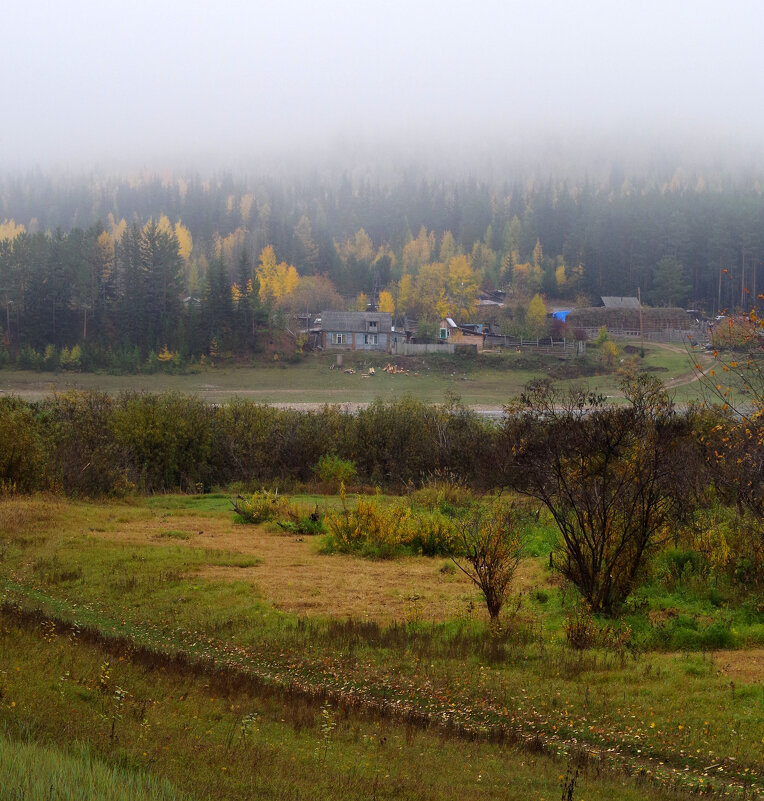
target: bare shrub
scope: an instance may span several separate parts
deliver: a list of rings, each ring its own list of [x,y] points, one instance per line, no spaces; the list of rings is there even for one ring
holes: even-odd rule
[[[461,523],[456,538],[456,549],[452,556],[454,563],[483,593],[491,621],[496,621],[508,596],[510,586],[520,559],[522,544],[518,514],[514,506],[500,501],[494,501],[491,505],[478,511],[469,519]]]

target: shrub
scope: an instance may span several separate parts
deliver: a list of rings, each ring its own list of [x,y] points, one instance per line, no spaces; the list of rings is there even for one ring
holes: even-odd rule
[[[655,567],[658,577],[664,581],[670,588],[687,581],[689,577],[702,575],[707,566],[705,560],[701,554],[693,550],[684,550],[677,548],[668,548],[660,553],[655,561]]]
[[[146,492],[163,491],[177,487],[183,490],[193,490],[200,484],[209,485],[214,409],[198,399],[174,394],[150,395],[132,393],[119,396],[111,421],[112,435],[124,458],[130,480]]]
[[[716,506],[698,513],[690,537],[690,545],[713,575],[725,577],[732,584],[746,587],[758,586],[764,583],[764,540],[761,535],[760,521],[752,514],[739,515],[732,510]]]
[[[447,555],[453,552],[457,533],[457,526],[453,518],[437,510],[436,510],[428,513],[419,513],[410,518],[408,529],[404,541],[405,546],[412,551],[425,556]]]
[[[82,348],[78,345],[74,345],[71,350],[64,348],[61,353],[60,362],[62,369],[66,370],[77,371],[81,369],[82,365]]]
[[[661,383],[643,374],[633,380],[626,379],[620,384],[631,406],[619,409],[606,405],[603,397],[578,389],[565,395],[555,392],[548,382],[536,382],[509,408],[504,430],[516,468],[511,478],[516,489],[545,504],[560,532],[560,545],[555,565],[579,590],[595,612],[613,613],[641,579],[645,557],[660,541],[681,500],[681,489],[675,475],[683,458],[681,447],[685,429]]]
[[[452,559],[456,565],[483,593],[491,621],[496,621],[508,595],[511,582],[520,559],[522,548],[522,538],[517,513],[514,506],[495,500],[490,506],[474,513],[471,519],[463,521],[459,527]],[[460,563],[463,558],[467,566]]]
[[[48,344],[45,349],[42,359],[42,365],[44,370],[51,371],[57,371],[60,366],[60,357],[59,353],[54,345]]]
[[[343,459],[335,454],[325,454],[319,460],[315,468],[316,475],[321,482],[331,484],[339,488],[339,484],[353,484],[357,479],[357,471],[355,465],[352,461]]]
[[[317,505],[310,510],[296,504],[292,503],[287,505],[284,516],[277,520],[278,525],[283,529],[292,533],[308,536],[312,536],[326,533],[326,528],[324,524],[324,514],[319,510]]]
[[[104,393],[73,391],[53,396],[42,404],[41,415],[50,454],[48,473],[52,484],[63,489],[67,494],[91,496],[123,494],[132,488],[127,476],[123,457],[112,434],[111,425],[114,406],[112,399]]]
[[[44,481],[45,453],[39,427],[29,407],[14,397],[1,397],[0,402],[0,487],[5,491],[27,492],[42,488]]]
[[[422,488],[413,492],[411,496],[411,503],[433,511],[438,510],[445,514],[453,517],[460,511],[470,507],[474,504],[474,497],[471,491],[454,475],[440,473],[434,477],[431,477]]]
[[[600,352],[600,364],[606,369],[610,370],[614,369],[621,353],[620,349],[614,341],[608,340],[603,343],[602,344]]]
[[[592,647],[595,643],[597,638],[597,631],[589,605],[585,602],[580,602],[573,613],[567,616],[564,622],[563,627],[567,643],[573,648],[581,650]]]
[[[18,353],[16,362],[18,367],[22,369],[35,370],[40,370],[42,366],[43,362],[42,358],[38,352],[29,345],[25,345]]]
[[[286,496],[263,489],[254,493],[248,500],[241,496],[230,501],[243,523],[256,524],[268,521],[281,519],[287,515],[289,507],[289,502]]]
[[[337,512],[330,512],[326,519],[331,538],[331,547],[342,552],[360,551],[368,555],[386,558],[392,557],[406,542],[411,509],[400,504],[392,504],[384,508],[377,497],[358,497],[355,507],[348,505],[344,484],[340,488],[341,510]]]

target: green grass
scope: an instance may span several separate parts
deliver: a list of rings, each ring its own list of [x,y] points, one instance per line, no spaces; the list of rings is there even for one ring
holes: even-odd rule
[[[1,616],[0,669],[5,679],[0,724],[9,734],[24,735],[25,744],[0,738],[0,798],[131,798],[257,799],[261,801],[290,798],[345,801],[368,799],[503,799],[521,801],[559,798],[569,759],[487,742],[470,741],[373,715],[360,715],[331,703],[240,688],[223,676],[208,675],[165,665],[138,664],[62,633],[29,630]],[[597,801],[678,798],[672,789],[639,785],[617,769],[613,775],[594,757],[584,762],[575,797]],[[21,789],[46,779],[54,783],[53,795],[19,795]],[[116,779],[122,782],[126,795],[106,793]],[[68,795],[69,776],[84,783]],[[115,701],[117,688],[124,699],[119,707]],[[83,744],[70,750],[72,739]]]
[[[97,390],[117,393],[121,391],[176,392],[195,394],[208,402],[221,403],[236,396],[265,403],[303,404],[344,403],[368,403],[377,398],[391,400],[407,396],[431,402],[442,402],[449,392],[455,392],[467,404],[500,408],[532,378],[559,376],[563,385],[584,382],[607,395],[617,393],[618,375],[604,373],[598,365],[594,348],[583,362],[529,352],[482,355],[478,357],[394,357],[384,354],[344,353],[344,366],[357,370],[353,376],[329,367],[335,363],[334,354],[308,354],[299,364],[250,367],[221,367],[190,375],[155,375],[117,376],[102,374],[55,374],[3,369],[0,373],[0,388],[34,401],[54,392],[72,388]],[[691,373],[692,367],[688,356],[653,345],[646,345],[646,358],[639,363],[664,380]],[[397,362],[409,366],[409,375],[387,375],[380,370],[388,362]],[[677,388],[677,397],[682,400],[694,395],[697,384]],[[376,367],[376,376],[364,378],[370,366]],[[582,375],[564,378],[572,371]]]
[[[729,618],[734,637],[739,626],[761,626],[761,614],[730,594],[719,606],[692,586],[678,589],[655,583],[646,589],[646,608],[636,607],[626,621],[646,628],[645,644],[651,644],[649,612],[667,604],[678,609],[673,628],[689,631],[682,646],[700,653],[667,653],[671,640],[648,652],[599,648],[578,652],[566,647],[561,626],[575,599],[570,589],[549,584],[533,590],[513,617],[506,617],[502,636],[491,634],[481,610],[438,623],[428,622],[426,608],[410,619],[380,625],[372,618],[347,621],[330,616],[299,617],[276,609],[248,579],[223,581],[203,575],[209,566],[251,566],[257,557],[230,549],[206,549],[159,539],[149,546],[119,541],[119,530],[162,520],[182,503],[181,499],[154,499],[134,505],[60,502],[51,510],[43,504],[25,504],[26,516],[5,513],[15,530],[0,532],[3,559],[0,566],[6,602],[91,629],[105,639],[125,638],[136,646],[205,666],[215,674],[225,668],[282,698],[298,687],[314,699],[372,712],[403,737],[400,750],[412,765],[417,755],[406,751],[406,716],[472,736],[499,730],[526,743],[540,742],[567,755],[584,743],[610,765],[651,776],[657,788],[678,781],[696,786],[720,779],[737,784],[761,765],[764,694],[760,680],[727,676],[722,657],[702,651],[729,644],[702,631]],[[13,662],[17,639],[6,635],[0,642],[6,680],[19,690]],[[347,766],[365,756],[352,748],[354,720],[347,725],[340,761]],[[531,546],[544,558],[552,533],[543,518]],[[200,529],[221,516],[216,500],[195,518]],[[311,746],[288,741],[286,753],[315,750],[315,726]],[[97,669],[76,670],[84,693]],[[376,570],[375,564],[352,559],[348,571]],[[144,690],[153,700],[175,695],[171,690]],[[551,784],[533,791],[548,798],[560,796]],[[295,756],[298,764],[325,789],[328,785]],[[453,743],[452,760],[472,746]],[[718,762],[723,772],[713,779],[705,768]],[[473,797],[472,785],[461,785],[460,797]],[[13,697],[7,687],[2,694],[3,711]],[[364,773],[357,790],[376,775]],[[39,680],[56,687],[57,675]],[[67,668],[66,658],[59,661],[59,677]],[[266,559],[255,570],[270,569]],[[584,797],[599,797],[588,789]]]
[[[22,799],[30,801],[145,801],[181,801],[188,796],[175,790],[167,780],[155,778],[145,771],[127,769],[118,765],[113,767],[93,755],[89,748],[81,746],[70,749],[41,745],[37,743],[13,741],[0,734],[0,799]]]

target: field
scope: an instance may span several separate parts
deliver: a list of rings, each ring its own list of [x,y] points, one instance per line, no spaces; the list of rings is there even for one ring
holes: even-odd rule
[[[570,648],[564,631],[576,609],[573,594],[546,566],[553,531],[544,516],[531,525],[502,630],[491,630],[480,594],[447,559],[412,556],[380,561],[324,551],[323,538],[287,534],[272,524],[253,526],[236,523],[227,495],[160,496],[116,502],[83,502],[44,495],[0,500],[0,568],[2,603],[0,644],[0,777],[27,776],[31,786],[24,798],[44,798],[44,787],[89,775],[100,797],[120,798],[118,787],[133,786],[130,798],[389,798],[632,799],[684,798],[702,791],[747,800],[762,794],[764,746],[764,617],[760,608],[684,577],[677,583],[649,582],[641,600],[595,647]],[[310,496],[299,501],[337,506],[337,497]],[[619,635],[627,622],[634,634],[632,646]]]
[[[129,391],[163,392],[173,391],[195,395],[210,402],[221,403],[235,396],[260,402],[296,406],[323,404],[363,404],[378,398],[390,400],[408,395],[428,402],[441,402],[448,393],[456,393],[466,405],[498,410],[530,380],[540,376],[553,378],[563,385],[583,382],[606,395],[617,396],[618,374],[605,371],[598,365],[595,348],[591,348],[587,358],[580,361],[526,351],[519,354],[486,354],[479,357],[392,357],[382,354],[345,353],[343,369],[334,369],[336,356],[308,354],[297,364],[277,362],[263,366],[207,368],[200,372],[181,375],[121,375],[30,372],[6,369],[0,370],[0,391],[18,395],[28,400],[38,400],[53,392],[74,388],[112,392]],[[698,395],[691,362],[681,345],[647,345],[641,366],[673,387],[677,401],[683,402]],[[390,376],[381,370],[389,362],[400,364],[407,372]],[[368,376],[368,367],[375,367],[375,376]],[[634,352],[624,352],[623,357],[628,359]],[[356,370],[353,374],[344,373],[345,368]]]

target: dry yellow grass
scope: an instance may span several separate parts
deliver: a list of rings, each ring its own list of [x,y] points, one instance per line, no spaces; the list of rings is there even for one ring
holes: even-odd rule
[[[754,683],[764,681],[764,649],[759,649],[715,651],[713,654],[715,668],[723,675],[740,683]]]
[[[172,545],[229,551],[257,557],[259,563],[253,567],[202,566],[198,574],[200,578],[228,581],[248,581],[256,588],[259,599],[268,601],[277,609],[304,615],[325,615],[382,621],[419,619],[435,621],[485,614],[480,596],[468,579],[443,558],[418,557],[373,561],[342,554],[325,555],[318,552],[319,539],[282,534],[256,526],[235,524],[229,515],[169,512],[126,503],[92,503],[63,501],[49,495],[32,498],[11,498],[0,501],[0,531],[46,539],[81,534],[123,544],[158,546]],[[537,560],[529,559],[520,563],[515,582],[515,591],[527,592],[548,582],[548,578]]]
[[[133,544],[167,544],[161,533],[169,529],[186,534],[188,539],[174,540],[174,544],[225,550],[255,556],[262,561],[256,566],[248,568],[210,566],[200,569],[199,577],[219,580],[248,581],[257,587],[260,597],[271,602],[275,608],[300,614],[374,619],[382,622],[420,617],[428,620],[443,621],[475,612],[483,615],[479,595],[467,578],[460,573],[441,570],[449,561],[442,558],[411,557],[392,560],[369,561],[342,554],[319,554],[317,539],[270,532],[259,526],[240,525],[220,516],[209,517],[155,514],[151,519],[121,522],[96,536]],[[527,591],[545,583],[546,577],[535,559],[521,562],[516,579],[516,590]]]

